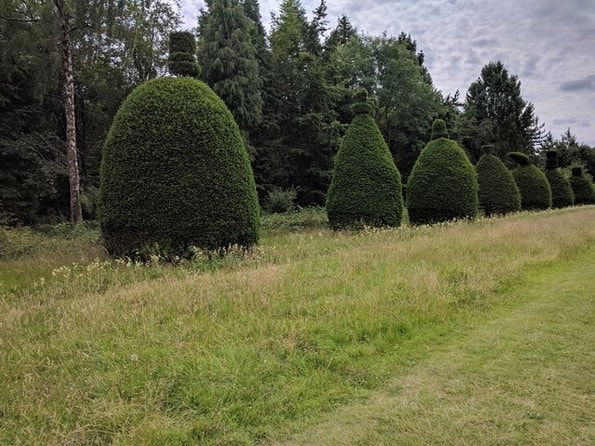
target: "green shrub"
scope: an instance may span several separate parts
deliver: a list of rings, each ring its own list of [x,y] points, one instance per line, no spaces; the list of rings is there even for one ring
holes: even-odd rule
[[[552,208],[559,208],[572,206],[574,202],[574,195],[570,183],[560,170],[558,166],[558,155],[556,151],[548,151],[546,154],[546,169],[545,174],[550,185],[552,196]]]
[[[479,190],[479,204],[487,216],[495,214],[504,214],[519,211],[521,206],[521,199],[519,190],[510,171],[506,167],[498,157],[487,154],[481,157],[476,167],[478,176]]]
[[[436,119],[433,124],[432,129],[431,140],[433,140],[441,138],[446,138],[448,139],[450,137],[445,123],[442,119]]]
[[[268,192],[266,201],[264,206],[267,212],[272,213],[281,213],[293,211],[295,208],[295,203],[297,196],[297,188],[292,187],[286,190],[277,188]]]
[[[157,247],[160,254],[184,254],[190,245],[206,249],[216,249],[233,244],[249,246],[257,242],[259,230],[259,211],[254,180],[244,142],[238,128],[226,106],[206,84],[191,78],[161,78],[149,81],[136,88],[120,107],[105,142],[101,170],[100,201],[99,217],[106,248],[113,255],[140,255]]]
[[[334,175],[327,195],[327,211],[330,226],[335,229],[366,226],[398,226],[402,221],[403,205],[400,174],[384,139],[376,123],[370,114],[365,92],[358,92],[357,102],[353,108],[355,115],[347,131],[335,160]]]
[[[516,152],[512,152],[508,155],[519,165],[512,172],[513,176],[521,194],[521,209],[526,210],[533,210],[546,209],[552,206],[552,195],[549,183],[544,173],[535,166],[530,164],[530,161],[527,155]]]
[[[171,73],[175,75],[193,77],[197,78],[200,74],[200,68],[196,60],[196,43],[194,35],[189,32],[172,32],[169,37],[169,51],[168,66]]]
[[[589,180],[583,176],[583,171],[581,167],[574,167],[572,170],[572,177],[570,178],[570,182],[574,195],[574,199],[575,204],[588,204],[595,203],[595,193],[593,189],[593,186]]]
[[[420,154],[413,168],[407,184],[407,199],[410,223],[415,224],[426,224],[450,220],[456,218],[474,218],[478,210],[478,185],[476,172],[463,150],[455,141],[444,137],[440,137],[429,142]],[[434,124],[432,131],[433,135],[447,135],[443,122],[437,120]]]

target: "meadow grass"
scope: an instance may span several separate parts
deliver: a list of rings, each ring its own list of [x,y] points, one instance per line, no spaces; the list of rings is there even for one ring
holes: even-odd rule
[[[365,399],[391,379],[397,365],[410,364],[426,354],[430,346],[445,342],[457,327],[499,306],[505,290],[518,284],[531,269],[576,257],[595,241],[595,206],[567,209],[427,227],[341,232],[329,232],[319,214],[316,224],[296,225],[293,232],[282,221],[267,226],[261,245],[251,253],[233,252],[223,258],[199,258],[174,266],[156,261],[148,265],[105,259],[95,232],[47,243],[50,247],[12,256],[0,263],[0,279],[11,283],[0,288],[0,443],[47,444],[245,444],[272,441],[302,430],[341,405]]]

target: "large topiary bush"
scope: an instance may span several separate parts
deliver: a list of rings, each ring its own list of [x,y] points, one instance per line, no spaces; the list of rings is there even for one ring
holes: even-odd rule
[[[438,137],[427,144],[420,154],[413,168],[407,184],[407,199],[410,223],[415,224],[424,224],[445,221],[456,218],[474,218],[478,210],[478,184],[475,169],[460,146],[453,140],[444,137],[447,133],[443,120],[435,120],[431,134]]]
[[[127,98],[118,111],[105,142],[101,167],[100,208],[100,223],[107,250],[114,255],[132,255],[141,254],[158,246],[160,252],[177,255],[183,254],[191,245],[211,250],[234,244],[249,246],[257,242],[259,231],[259,210],[254,179],[242,136],[227,107],[205,83],[187,78],[162,78],[149,81],[136,88]]]
[[[519,211],[521,206],[521,199],[519,190],[510,171],[506,167],[499,158],[493,155],[486,154],[481,157],[476,167],[478,176],[479,190],[479,205],[487,216],[495,214],[504,214]]]
[[[516,162],[518,166],[512,172],[513,176],[521,194],[521,209],[526,210],[533,210],[546,209],[551,207],[552,201],[551,189],[548,181],[544,173],[534,165],[532,165],[528,156],[522,153],[516,152],[512,152],[508,154],[512,160]]]
[[[358,92],[353,109],[355,115],[347,131],[335,160],[334,174],[327,196],[327,211],[330,226],[335,229],[354,227],[363,225],[374,226],[398,226],[401,222],[403,207],[401,178],[387,145],[376,123],[370,114],[370,106],[367,102],[367,96],[364,90]]]
[[[558,166],[558,155],[556,151],[548,151],[546,154],[546,166],[545,175],[550,185],[552,196],[552,208],[559,208],[572,206],[574,202],[574,195],[570,183],[567,178],[563,175]]]
[[[583,172],[581,167],[572,167],[572,175],[570,179],[570,183],[574,194],[575,204],[588,204],[595,203],[595,193],[593,189],[593,186],[589,180],[583,176]]]

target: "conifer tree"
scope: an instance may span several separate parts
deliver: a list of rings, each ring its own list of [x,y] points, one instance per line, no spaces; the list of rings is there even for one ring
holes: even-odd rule
[[[199,29],[200,35],[198,52],[199,60],[202,70],[202,77],[224,101],[234,116],[241,129],[247,131],[261,122],[263,102],[261,95],[262,82],[252,36],[253,22],[245,15],[243,7],[235,0],[219,0],[208,4],[208,8],[199,19]]]

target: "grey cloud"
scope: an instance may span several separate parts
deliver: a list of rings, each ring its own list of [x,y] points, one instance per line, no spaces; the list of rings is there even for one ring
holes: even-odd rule
[[[498,44],[499,40],[494,38],[482,38],[476,40],[472,42],[472,46],[479,47],[485,47],[494,46]]]
[[[576,119],[572,118],[570,119],[554,119],[553,122],[554,124],[559,125],[565,125],[574,124],[576,123]]]
[[[582,78],[564,82],[559,86],[560,90],[565,91],[593,90],[595,90],[595,74]]]

